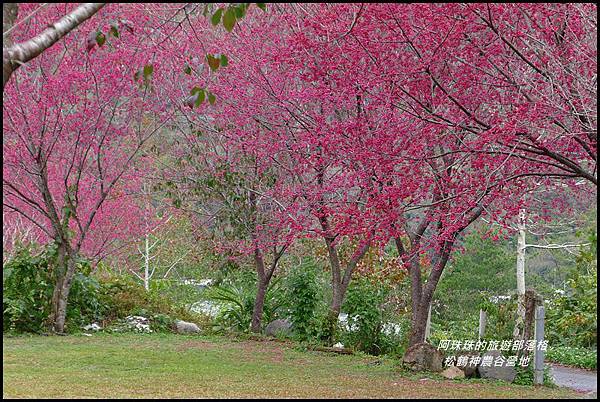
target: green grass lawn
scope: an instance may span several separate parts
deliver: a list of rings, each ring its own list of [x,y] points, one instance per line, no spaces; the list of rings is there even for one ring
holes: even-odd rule
[[[210,337],[150,334],[146,335],[127,334],[120,335],[98,334],[91,337],[79,336],[57,336],[3,337],[3,398],[94,397],[98,398],[153,397],[173,398],[178,397],[308,397],[321,398],[365,397],[400,398],[441,397],[492,398],[555,398],[579,396],[574,392],[564,389],[517,386],[479,380],[454,382],[435,376],[417,375],[401,371],[394,360],[362,355],[337,355],[304,351],[291,344],[269,341],[236,340],[222,337]]]

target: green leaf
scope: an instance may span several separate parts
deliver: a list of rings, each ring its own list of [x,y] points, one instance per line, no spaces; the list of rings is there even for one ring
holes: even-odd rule
[[[199,93],[198,99],[196,101],[195,106],[198,107],[204,102],[205,98],[205,91],[203,90],[202,89]]]
[[[220,60],[220,64],[223,68],[224,67],[228,66],[228,59],[226,55],[221,55]]]
[[[98,32],[96,36],[96,41],[100,47],[106,42],[106,37],[102,32]]]
[[[153,66],[150,64],[144,66],[143,71],[144,78],[146,78],[151,75],[152,75],[153,71]]]
[[[243,18],[245,15],[246,11],[247,3],[243,3],[235,7],[234,6],[236,18],[239,19]]]
[[[208,100],[211,105],[215,105],[214,104],[216,101],[216,96],[212,93],[209,92],[208,95]]]
[[[266,11],[266,3],[256,3],[257,6],[264,11]]]
[[[195,97],[195,101],[194,103],[195,107],[199,107],[203,102],[205,100],[206,94],[205,90],[199,87],[194,87],[191,91],[191,95]]]
[[[219,8],[213,15],[211,19],[211,22],[213,26],[214,26],[218,25],[221,20],[222,12],[223,14],[223,8]]]
[[[185,73],[189,75],[191,74],[192,70],[190,66],[188,65],[187,65],[184,70]]]
[[[118,38],[120,35],[116,24],[114,24],[111,26],[110,33],[116,38]]]
[[[210,54],[207,54],[206,57],[208,64],[212,71],[216,71],[218,68],[220,64],[220,59]]]
[[[223,25],[228,32],[231,32],[236,22],[236,13],[234,8],[230,7],[231,8],[228,8],[223,17]]]

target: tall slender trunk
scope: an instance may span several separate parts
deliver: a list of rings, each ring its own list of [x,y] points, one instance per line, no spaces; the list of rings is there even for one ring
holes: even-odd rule
[[[426,317],[424,321],[421,313],[422,297],[423,292],[420,265],[417,258],[413,257],[409,264],[408,269],[410,277],[411,283],[411,328],[409,336],[409,345],[411,346],[417,343],[423,342],[425,337]],[[406,255],[406,251],[402,243],[401,239],[397,237],[395,241],[399,256]],[[429,304],[426,309],[429,310]]]
[[[416,312],[413,314],[413,318],[411,324],[411,329],[409,337],[409,346],[412,346],[416,344],[425,342],[426,329],[427,325],[427,321],[430,303],[422,302],[417,308]]]
[[[325,238],[332,272],[331,280],[332,294],[332,301],[330,307],[332,315],[335,313],[337,318],[341,310],[344,295],[342,290],[341,267],[337,251],[330,238]]]
[[[328,315],[327,322],[328,326],[327,330],[328,334],[326,338],[329,343],[333,343],[335,339],[336,329],[338,318],[344,301],[345,295],[352,277],[352,274],[356,266],[369,249],[370,245],[370,241],[366,241],[357,247],[354,254],[342,270],[342,267],[337,250],[333,242],[333,238],[325,235],[324,239],[326,243],[332,274],[331,280],[332,294],[332,299]],[[326,233],[328,226],[326,220],[322,219],[322,225]]]
[[[517,315],[515,325],[513,332],[513,337],[515,340],[519,339],[523,339],[525,322],[525,314],[526,310],[525,301],[525,256],[526,242],[525,211],[521,210],[519,215],[518,226],[517,257],[517,268],[516,266],[518,304],[517,305]]]
[[[66,248],[62,242],[58,246],[57,258],[53,267],[53,275],[54,285],[53,294],[51,302],[51,311],[48,320],[49,329],[54,330],[54,326],[58,313],[59,300],[61,296],[64,278],[67,270],[67,259]]]
[[[413,255],[409,265],[409,274],[411,278],[411,304],[412,308],[411,319],[411,330],[409,336],[409,347],[419,343],[425,342],[429,312],[434,293],[441,276],[442,272],[448,261],[454,242],[454,238],[444,241],[444,243],[438,259],[431,272],[426,283],[422,284],[421,271],[421,267],[418,259]],[[400,256],[407,255],[400,238],[396,238],[396,245]],[[418,240],[415,240],[413,247],[418,245]]]
[[[266,269],[263,255],[257,247],[255,250],[255,266],[257,274],[257,291],[253,308],[251,323],[251,332],[260,334],[264,310],[265,301],[267,290],[273,275],[277,267],[278,262],[286,247],[282,247],[278,252],[275,247],[273,250],[273,260],[268,269]]]
[[[64,333],[65,324],[66,322],[67,304],[70,291],[76,268],[75,256],[66,251],[61,252],[59,246],[59,255],[56,279],[52,302],[52,310],[50,319],[53,332],[58,333]]]
[[[254,304],[252,317],[251,324],[251,332],[256,333],[260,333],[261,329],[264,306],[265,299],[268,282],[263,278],[258,278],[258,286]]]
[[[145,245],[144,266],[144,286],[146,291],[149,291],[149,264],[150,258],[149,241],[149,237],[148,233],[146,233],[145,238]]]

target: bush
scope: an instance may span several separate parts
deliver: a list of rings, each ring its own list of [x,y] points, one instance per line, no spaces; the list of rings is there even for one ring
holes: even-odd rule
[[[597,270],[596,235],[591,235],[590,240],[591,244],[589,248],[582,251],[579,256],[576,269],[571,272],[567,280],[567,288],[564,294],[549,301],[546,317],[547,328],[546,332],[551,344],[583,348],[595,348],[597,344]]]
[[[481,303],[480,308],[487,312],[488,321],[487,321],[484,338],[488,340],[503,340],[512,339],[517,313],[517,296],[513,295],[510,299],[494,303],[487,301]],[[474,334],[477,335],[478,331],[478,317]]]
[[[222,305],[221,312],[214,318],[213,330],[217,332],[230,331],[240,332],[244,333],[249,332],[257,289],[256,279],[255,275],[242,274],[241,277],[231,279],[229,282],[223,281],[219,286],[211,286],[204,294],[207,299]],[[279,278],[273,278],[267,288],[263,309],[263,315],[262,319],[263,327],[278,316],[282,307],[282,291]]]
[[[316,280],[316,264],[312,258],[307,258],[298,266],[293,269],[286,278],[286,304],[294,329],[294,333],[297,338],[301,340],[307,340],[316,336],[318,331],[318,314],[317,310],[322,302],[322,296]]]
[[[48,265],[55,255],[55,251],[51,247],[45,248],[41,253],[34,254],[31,247],[23,247],[16,250],[12,258],[3,265],[3,331],[26,332],[40,333],[44,331],[51,308],[50,302],[53,294],[53,285]]]
[[[529,367],[515,366],[516,375],[513,383],[517,385],[534,385],[534,372],[532,368],[532,363]],[[554,382],[552,377],[550,373],[550,368],[547,366],[544,367],[543,381],[543,385],[548,386],[553,386]]]
[[[215,318],[213,325],[213,330],[217,332],[229,331],[244,332],[248,332],[250,327],[254,303],[255,295],[251,290],[244,286],[236,285],[224,284],[212,287],[207,291],[206,296],[209,300],[224,305]]]
[[[183,320],[193,322],[202,327],[207,325],[208,318],[190,311],[183,306],[178,306],[169,298],[163,295],[157,290],[146,291],[143,286],[131,278],[120,276],[112,276],[103,279],[101,287],[101,299],[107,306],[107,312],[104,317],[105,325],[112,321],[126,318],[128,316],[139,315],[149,319],[154,329],[165,330],[172,327],[174,317]]]
[[[49,325],[48,320],[51,310],[51,303],[54,287],[53,279],[51,270],[57,256],[56,247],[51,244],[34,253],[34,245],[22,246],[15,250],[14,256],[3,265],[3,331],[42,333]],[[106,311],[108,307],[101,299],[100,283],[90,275],[91,267],[88,261],[81,259],[77,263],[77,272],[74,277],[68,300],[66,318],[67,330],[72,332],[82,325],[101,318]]]
[[[355,348],[370,354],[377,355],[393,352],[398,345],[398,340],[392,335],[386,335],[383,330],[385,312],[384,305],[388,291],[387,287],[382,283],[373,284],[366,278],[359,278],[352,283],[348,290],[344,304],[344,310],[348,315],[348,330],[342,331],[342,342]]]
[[[441,340],[469,340],[476,339],[478,334],[478,323],[473,320],[464,320],[462,321],[450,321],[441,323],[433,322],[431,324],[431,333],[428,342],[434,345],[438,345]]]
[[[171,332],[175,324],[175,320],[167,314],[158,313],[150,317],[151,329],[155,332]]]
[[[597,369],[597,350],[581,348],[558,346],[553,347],[549,346],[545,355],[545,359],[552,362],[589,369]]]

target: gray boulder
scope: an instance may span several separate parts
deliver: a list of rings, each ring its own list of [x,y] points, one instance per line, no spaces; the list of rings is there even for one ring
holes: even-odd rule
[[[265,334],[269,336],[277,336],[280,334],[286,336],[290,336],[292,333],[292,322],[287,319],[278,319],[271,322],[266,326],[265,330]]]
[[[192,333],[197,333],[201,332],[200,328],[194,323],[184,321],[180,320],[176,320],[175,323],[175,328],[176,332],[181,334]]]
[[[515,367],[510,366],[506,366],[506,362],[505,360],[501,366],[496,366],[495,363],[496,359],[502,354],[497,350],[493,350],[485,353],[482,357],[482,363],[478,367],[478,371],[482,378],[497,379],[509,382],[513,382],[516,376],[516,371]],[[493,358],[491,365],[483,365],[484,360],[486,356],[492,356]]]
[[[477,375],[478,364],[473,363],[472,365],[471,361],[471,358],[476,356],[480,356],[480,354],[476,352],[463,351],[458,353],[457,352],[457,357],[462,356],[468,356],[469,361],[468,361],[467,365],[464,365],[458,366],[464,373],[467,378],[476,377]]]
[[[448,379],[458,379],[465,378],[465,374],[463,370],[460,368],[456,366],[448,366],[441,374],[442,376]]]
[[[435,347],[427,343],[419,343],[407,349],[403,358],[403,362],[411,369],[417,371],[424,371],[441,372],[443,368],[444,354]]]

